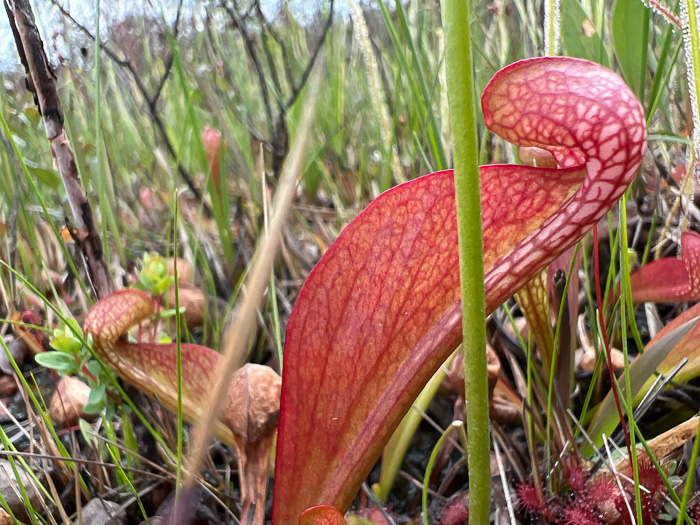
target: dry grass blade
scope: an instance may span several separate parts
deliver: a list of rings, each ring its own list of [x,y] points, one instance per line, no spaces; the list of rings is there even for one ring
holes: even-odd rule
[[[214,424],[222,413],[223,405],[234,371],[241,366],[245,356],[251,329],[256,325],[255,316],[265,289],[269,284],[270,273],[279,245],[281,233],[294,195],[298,175],[300,171],[307,137],[315,114],[315,106],[321,79],[321,67],[317,66],[310,83],[307,97],[307,101],[295,141],[288,159],[284,166],[268,229],[260,243],[251,273],[246,283],[244,298],[235,318],[229,325],[223,337],[223,358],[211,394],[203,405],[211,408],[201,416],[195,428],[196,437],[188,465],[188,474],[183,483],[185,487],[192,487],[205,455],[206,448],[211,439]]]
[[[648,441],[648,447],[656,458],[660,459],[666,456],[686,443],[694,439],[698,431],[698,424],[700,420],[700,416],[695,416],[658,436]],[[630,468],[629,461],[625,456],[616,463],[616,468],[618,471]]]

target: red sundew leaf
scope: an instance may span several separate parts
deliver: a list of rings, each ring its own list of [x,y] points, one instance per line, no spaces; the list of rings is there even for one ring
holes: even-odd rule
[[[547,506],[547,502],[542,489],[531,481],[519,485],[516,490],[518,496],[519,506],[528,513],[533,514],[543,512]]]
[[[131,343],[120,338],[129,328],[150,317],[155,311],[156,304],[145,293],[131,289],[125,289],[106,296],[92,306],[83,323],[84,333],[93,337],[93,349],[102,360],[113,368],[121,378],[130,382],[152,396],[156,396],[167,409],[177,413],[177,344]],[[183,418],[190,422],[196,421],[203,409],[201,400],[205,398],[216,378],[215,374],[221,355],[210,348],[194,344],[181,343]],[[221,421],[217,422],[216,434],[220,440],[232,446],[236,446],[228,423],[228,415],[224,415]]]
[[[346,521],[343,514],[335,507],[328,505],[321,505],[309,508],[303,512],[299,518],[299,525],[346,525]]]
[[[655,260],[649,263],[630,275],[630,279],[633,302],[674,302],[695,301],[700,299],[700,235],[694,232],[685,231],[681,236],[681,246],[682,250],[681,259],[672,257]]]
[[[328,503],[345,510],[395,428],[429,378],[461,341],[461,316],[453,172],[446,171],[422,177],[392,189],[380,196],[344,230],[310,275],[300,293],[288,325],[276,466],[273,519],[276,524],[295,523],[306,507]],[[640,167],[646,136],[643,111],[638,101],[617,75],[591,62],[566,58],[543,58],[520,61],[495,74],[481,100],[487,127],[517,145],[545,148],[555,157],[561,169],[502,165],[483,166],[481,176],[486,302],[488,314],[562,252],[581,238],[618,199]]]

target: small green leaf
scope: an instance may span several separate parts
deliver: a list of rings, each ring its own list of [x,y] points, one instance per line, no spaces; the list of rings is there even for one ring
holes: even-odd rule
[[[69,335],[82,335],[82,329],[79,324],[75,319],[71,317],[67,317],[66,320],[67,330],[70,330],[71,334]]]
[[[106,404],[104,417],[108,420],[111,421],[114,417],[116,413],[116,408],[114,404],[114,403],[109,402],[111,403]]]
[[[35,360],[38,364],[47,368],[54,369],[68,373],[77,370],[79,364],[72,355],[58,351],[53,352],[46,352],[35,355]]]
[[[41,120],[41,116],[38,110],[33,106],[24,109],[25,116],[36,126]]]
[[[104,403],[97,404],[87,403],[83,408],[83,412],[86,414],[98,414],[102,411],[104,407]]]
[[[154,295],[159,295],[163,293],[170,287],[173,282],[173,278],[171,276],[167,276],[154,284],[151,291]]]
[[[79,352],[82,347],[82,345],[80,341],[72,337],[62,336],[53,338],[50,342],[51,347],[57,350],[70,354],[75,354]]]
[[[169,308],[171,309],[164,309],[159,313],[159,317],[163,319],[168,318],[175,316],[177,310],[173,308]],[[186,309],[186,307],[182,306],[179,309],[179,313],[181,314],[185,313]]]
[[[82,435],[85,441],[89,446],[94,447],[96,444],[96,439],[93,433],[93,430],[91,426],[88,422],[81,418],[79,421],[79,427]]]
[[[95,377],[99,377],[103,370],[102,366],[95,360],[91,360],[86,363],[86,366],[89,372]]]
[[[168,273],[168,269],[167,264],[164,258],[157,254],[145,254],[142,263],[142,269],[138,274],[140,283],[149,291],[156,295],[161,294],[167,290],[173,282],[173,278]]]
[[[91,389],[90,394],[88,400],[88,405],[103,405],[106,399],[106,389],[104,384],[103,384]]]
[[[52,189],[57,189],[61,184],[61,179],[59,175],[55,171],[43,168],[35,167],[31,167],[27,166],[29,171],[37,180],[41,184],[47,186]]]

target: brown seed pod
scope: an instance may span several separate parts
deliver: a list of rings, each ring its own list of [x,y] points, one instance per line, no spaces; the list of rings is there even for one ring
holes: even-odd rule
[[[90,387],[78,379],[68,376],[64,376],[59,382],[50,402],[49,411],[52,420],[64,428],[75,426],[80,418],[86,419],[91,416],[84,414],[84,408],[88,401],[90,391]]]
[[[251,507],[255,502],[255,508],[252,520],[252,525],[263,525],[265,512],[264,508],[268,473],[268,463],[279,416],[280,406],[281,378],[274,370],[266,366],[248,363],[235,372],[229,391],[229,403],[222,421],[232,430],[237,447],[242,506],[241,517],[247,522]]]

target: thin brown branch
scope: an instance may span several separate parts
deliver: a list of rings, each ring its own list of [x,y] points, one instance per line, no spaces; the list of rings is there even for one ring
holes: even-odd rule
[[[271,35],[279,47],[282,55],[282,63],[284,70],[286,80],[289,86],[293,86],[294,84],[291,68],[292,62],[287,49],[281,37],[272,25],[267,22],[260,6],[259,1],[256,4],[256,17],[263,28],[266,31]]]
[[[171,51],[165,62],[165,70],[159,81],[158,85],[152,99],[152,104],[155,105],[158,100],[167,80],[171,73],[174,60],[174,53]],[[176,17],[173,26],[173,40],[176,41],[179,33],[179,27],[183,3],[183,0],[179,0],[177,10]]]
[[[245,107],[245,104],[238,104],[234,103],[229,105],[229,109],[238,121],[247,127],[249,132],[258,142],[262,143],[267,151],[273,151],[267,138],[257,129],[252,116],[248,110],[243,111],[238,107]],[[220,52],[217,48],[217,44],[211,29],[213,23],[209,7],[206,11],[207,21],[205,24],[207,48],[210,54],[211,63],[216,63],[218,57],[216,53]],[[235,79],[228,68],[224,68],[222,62],[222,71],[224,79],[231,85],[233,94],[241,91],[238,86]],[[219,96],[221,100],[225,100],[229,96],[218,85],[216,81],[212,81],[209,85]]]
[[[95,36],[84,26],[73,17],[70,12],[63,7],[57,0],[51,0],[51,3],[58,9],[61,14],[70,20],[72,24],[76,26],[84,35],[94,42]],[[100,45],[101,50],[113,61],[121,66],[125,67],[131,63],[127,58],[122,58],[118,56],[118,54],[105,44],[101,42]]]
[[[264,72],[258,57],[253,40],[241,16],[234,7],[229,6],[225,0],[220,3],[227,13],[235,26],[239,31],[243,39],[248,54],[253,64],[258,80],[258,86],[264,107],[269,129],[273,128],[273,120],[271,107]]]
[[[72,149],[63,125],[63,114],[56,84],[56,78],[48,62],[30,4],[28,0],[5,0],[5,6],[19,53],[28,78],[28,89],[33,93],[44,123],[47,138],[51,145],[52,153],[57,163],[71,208],[82,252],[85,258],[88,273],[98,297],[104,297],[113,291],[113,283],[103,256],[101,240],[97,231],[90,206],[81,184]]]
[[[279,98],[281,96],[282,88],[272,52],[266,35],[262,34],[260,37],[264,55],[267,63],[270,74],[271,79],[276,91],[275,95]]]
[[[327,34],[332,25],[334,10],[334,0],[330,0],[329,14],[325,25],[321,35],[318,40],[311,57],[304,71],[298,84],[293,87],[291,94],[284,106],[286,111],[293,105],[307,81],[326,39]]]
[[[115,63],[129,72],[138,90],[145,101],[152,118],[170,156],[177,161],[178,155],[166,132],[165,126],[157,110],[157,102],[163,86],[172,68],[172,53],[166,61],[166,68],[165,73],[159,82],[158,90],[152,96],[130,60],[119,57],[117,53],[101,42],[100,49]],[[69,19],[84,35],[94,42],[96,37],[85,27],[81,24],[59,3],[55,0],[51,0],[52,4],[58,8],[62,15]],[[185,183],[198,200],[202,201],[202,195],[188,171],[182,164],[178,162],[178,171]],[[211,208],[203,201],[204,211],[211,215]]]

